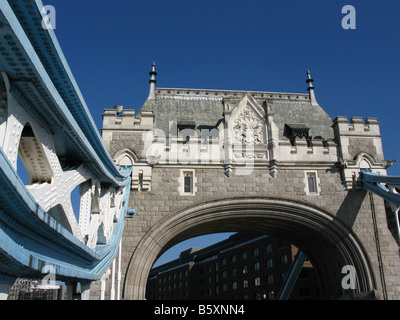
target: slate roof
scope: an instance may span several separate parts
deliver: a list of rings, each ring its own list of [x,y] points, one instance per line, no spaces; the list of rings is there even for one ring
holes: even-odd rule
[[[218,90],[191,89],[155,88],[155,99],[147,99],[139,113],[143,111],[153,111],[155,115],[155,127],[164,131],[168,137],[169,122],[174,121],[186,123],[196,123],[196,130],[205,127],[216,127],[223,121],[224,99],[236,99],[240,100],[246,93],[246,91]],[[328,140],[334,140],[334,135],[332,127],[333,121],[331,117],[318,105],[313,105],[310,100],[309,94],[285,93],[257,92],[248,92],[262,105],[265,100],[273,113],[273,119],[279,130],[280,139],[285,139],[285,124],[292,124],[294,123],[304,125],[310,129],[309,133],[313,138],[318,137]]]

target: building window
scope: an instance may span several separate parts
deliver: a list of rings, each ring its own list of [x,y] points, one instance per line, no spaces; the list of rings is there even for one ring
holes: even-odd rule
[[[234,268],[232,270],[232,276],[236,276],[237,274],[237,270],[238,269]]]
[[[255,278],[254,282],[255,286],[260,286],[261,284],[261,282],[260,277],[256,277],[258,278]]]
[[[309,193],[315,193],[317,192],[316,179],[316,174],[312,172],[308,172],[310,173],[307,173],[307,177],[308,187]]]
[[[181,170],[180,185],[180,195],[195,195],[196,190],[197,192],[196,183],[197,179],[196,179],[194,170]]]
[[[288,262],[288,258],[287,255],[284,255],[280,256],[280,262],[281,264],[285,264]]]
[[[273,259],[271,258],[267,260],[266,265],[267,268],[272,268],[273,266]]]
[[[184,192],[187,193],[192,193],[193,191],[193,172],[184,172]]]
[[[248,280],[243,280],[243,288],[247,288],[248,286]]]
[[[233,282],[232,284],[232,288],[233,290],[237,290],[237,282]]]
[[[242,254],[242,260],[246,260],[247,258],[247,253],[245,250]]]
[[[260,266],[259,262],[258,262],[254,264],[254,271],[259,271],[260,270]]]
[[[272,251],[272,244],[268,243],[270,244],[267,244],[266,249],[266,253],[271,253]]]
[[[319,193],[319,182],[320,182],[316,171],[308,171],[306,172],[305,173],[305,190],[307,195],[318,195]]]
[[[177,127],[178,135],[181,141],[185,144],[189,143],[191,137],[195,137],[196,136],[195,127],[196,126],[195,123],[190,122],[184,123],[178,122]]]
[[[256,247],[253,251],[253,256],[258,256],[259,254],[259,249],[257,248]]]
[[[232,256],[231,260],[233,264],[234,263],[236,262],[236,255]]]
[[[270,274],[269,276],[268,274],[267,280],[268,284],[273,284],[274,282],[274,278],[272,274]]]
[[[242,274],[247,274],[248,273],[248,269],[247,265],[244,265],[242,268]]]

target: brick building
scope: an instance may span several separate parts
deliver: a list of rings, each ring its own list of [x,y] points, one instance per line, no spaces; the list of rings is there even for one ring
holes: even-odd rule
[[[150,300],[200,300],[204,299],[211,300],[259,300],[264,299],[271,300],[275,299],[297,251],[295,247],[288,242],[274,237],[252,235],[237,233],[225,240],[203,249],[192,248],[182,252],[179,258],[170,262],[152,269],[147,283],[146,298]],[[308,299],[319,299],[319,290],[316,276],[311,263],[307,260],[289,299],[303,300]]]

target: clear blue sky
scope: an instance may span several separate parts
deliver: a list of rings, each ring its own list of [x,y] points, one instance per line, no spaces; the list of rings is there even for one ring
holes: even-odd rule
[[[380,122],[386,160],[400,159],[399,137],[400,55],[400,0],[346,0],[282,0],[278,1],[256,0],[239,1],[231,0],[204,0],[200,1],[162,0],[143,1],[129,0],[43,0],[44,4],[54,5],[56,12],[56,34],[68,62],[99,130],[102,125],[102,113],[104,109],[118,105],[139,110],[147,97],[149,88],[149,73],[153,60],[157,63],[157,87],[165,87],[251,90],[307,93],[306,70],[311,70],[318,102],[332,118],[343,116],[377,117]],[[356,8],[356,30],[346,30],[342,29],[342,7],[349,4]],[[392,175],[400,175],[400,162],[388,171]]]

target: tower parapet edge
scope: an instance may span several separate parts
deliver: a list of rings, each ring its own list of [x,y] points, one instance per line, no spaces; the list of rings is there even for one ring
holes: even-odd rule
[[[103,129],[112,129],[117,130],[121,129],[138,130],[142,130],[146,129],[149,130],[153,128],[154,116],[153,112],[145,111],[140,113],[140,116],[135,116],[135,109],[124,109],[118,112],[117,107],[113,109],[105,109],[102,115],[103,119]],[[121,116],[118,114],[122,112]]]
[[[335,137],[338,143],[338,156],[342,171],[343,180],[347,189],[356,188],[360,187],[360,173],[361,169],[369,169],[378,174],[386,175],[386,169],[390,166],[390,162],[384,159],[382,143],[382,139],[380,131],[379,123],[376,118],[369,117],[364,121],[362,117],[352,117],[349,122],[347,117],[339,116],[333,120],[333,126]]]

